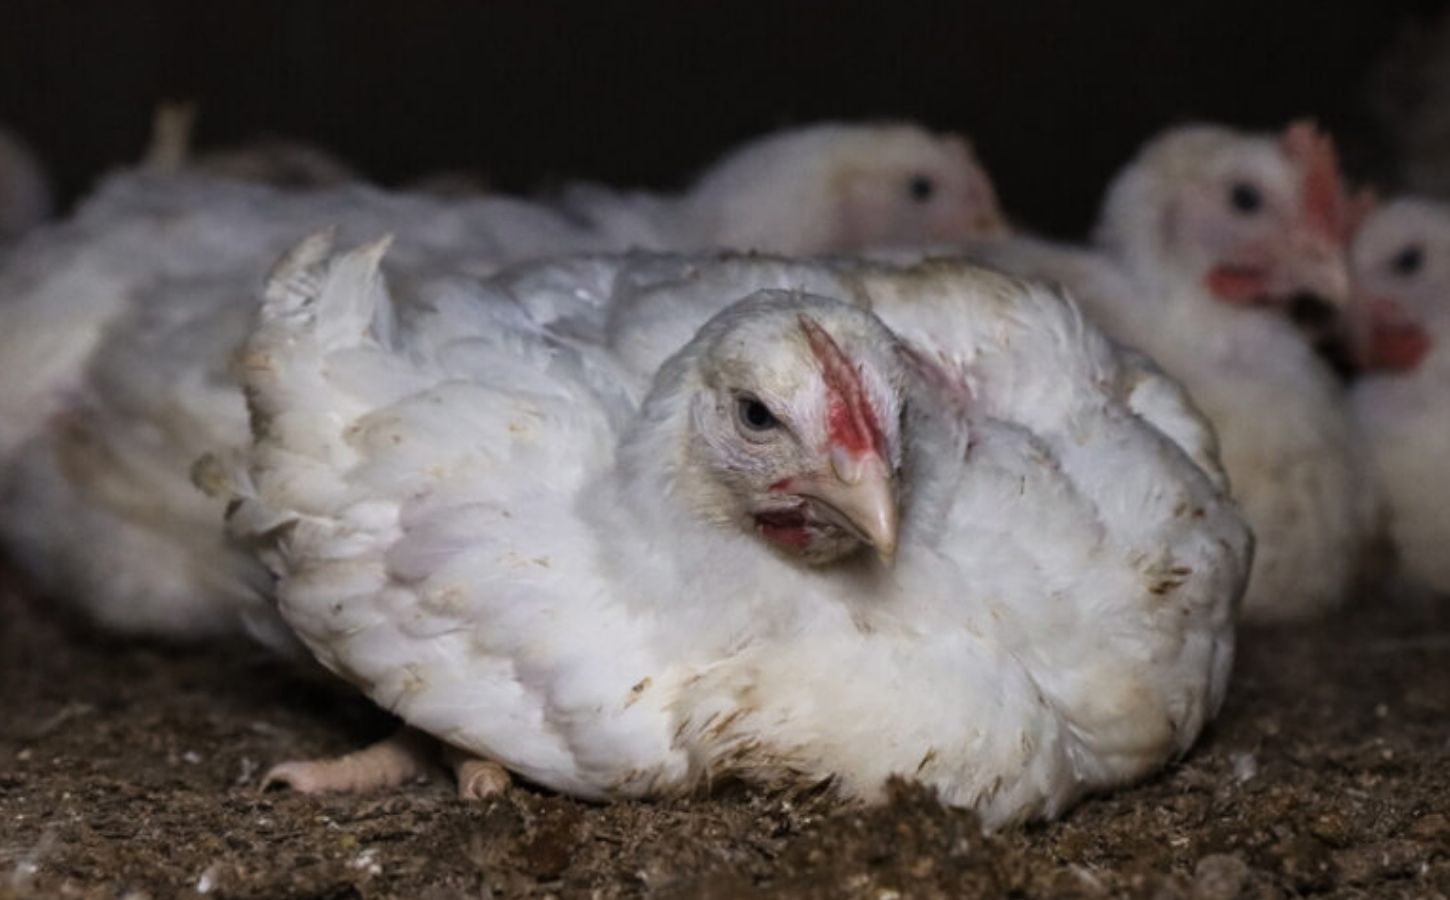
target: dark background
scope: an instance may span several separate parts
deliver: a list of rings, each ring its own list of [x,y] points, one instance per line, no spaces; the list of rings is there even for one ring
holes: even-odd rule
[[[439,168],[478,168],[504,190],[532,190],[569,176],[629,185],[675,187],[729,144],[773,127],[823,118],[900,117],[970,134],[998,184],[1006,208],[1020,220],[1052,233],[1073,234],[1089,224],[1105,181],[1148,134],[1177,120],[1204,118],[1274,128],[1292,116],[1313,115],[1340,134],[1352,172],[1387,175],[1383,143],[1368,112],[1366,81],[1374,63],[1396,37],[1443,5],[1429,0],[1242,0],[1098,3],[1087,0],[968,0],[944,5],[907,0],[867,5],[822,2],[741,4],[647,0],[632,2],[450,2],[119,0],[0,0],[0,119],[28,137],[52,167],[63,198],[74,199],[103,169],[135,159],[146,143],[152,106],[162,98],[196,99],[203,105],[196,143],[205,148],[267,133],[305,138],[330,148],[384,184]]]

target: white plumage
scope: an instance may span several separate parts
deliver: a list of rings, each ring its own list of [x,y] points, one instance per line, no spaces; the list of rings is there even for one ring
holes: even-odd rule
[[[270,282],[260,324],[241,359],[257,443],[231,482],[239,496],[231,527],[277,571],[281,613],[320,659],[416,727],[541,783],[585,798],[675,794],[728,774],[771,784],[832,779],[845,796],[876,799],[891,773],[915,777],[994,824],[1056,814],[1085,792],[1137,779],[1186,748],[1221,702],[1231,660],[1234,605],[1247,576],[1250,536],[1216,481],[1153,423],[1201,422],[1161,376],[1123,359],[1058,295],[968,266],[942,263],[911,268],[795,263],[770,258],[585,260],[522,270],[481,283],[397,284],[390,299],[378,270],[382,243],[331,258],[323,237],[294,249]],[[546,297],[576,295],[572,310]]]
[[[1144,351],[1188,389],[1194,403],[1212,421],[1232,491],[1257,535],[1255,568],[1243,609],[1248,620],[1273,621],[1317,615],[1340,604],[1354,578],[1374,513],[1374,502],[1341,389],[1282,310],[1298,293],[1313,293],[1342,304],[1348,290],[1344,242],[1349,212],[1328,141],[1305,124],[1295,124],[1280,136],[1252,135],[1207,125],[1174,129],[1150,142],[1109,186],[1094,248],[1071,248],[1025,237],[974,248],[973,255],[997,267],[1055,280],[1071,289],[1093,319],[1115,339]]]
[[[222,542],[219,501],[203,497],[190,484],[191,463],[204,452],[239,449],[247,438],[242,397],[227,372],[227,357],[244,335],[263,262],[315,229],[339,222],[345,241],[394,230],[400,237],[391,261],[407,271],[492,271],[504,264],[563,253],[627,248],[635,244],[692,247],[725,241],[748,248],[822,250],[861,240],[908,241],[938,228],[976,227],[978,213],[994,213],[989,187],[966,190],[978,171],[962,143],[903,126],[829,126],[768,137],[757,151],[747,147],[702,178],[700,188],[677,199],[657,198],[649,239],[607,217],[603,200],[594,221],[544,205],[496,195],[456,202],[350,186],[299,193],[193,175],[144,173],[114,176],[69,220],[34,237],[0,277],[0,534],[19,561],[52,593],[74,598],[104,624],[116,629],[177,634],[225,633],[238,627],[234,609],[256,610],[258,580],[250,562]],[[248,612],[244,616],[274,644],[287,639]],[[935,178],[932,196],[913,196],[912,179]],[[535,302],[575,303],[573,296],[539,290]]]
[[[236,630],[233,601],[254,594],[247,563],[224,545],[219,524],[222,504],[201,495],[189,484],[192,462],[208,450],[240,446],[246,437],[245,409],[226,367],[252,316],[248,298],[260,280],[256,260],[276,255],[300,234],[339,220],[358,230],[406,229],[398,261],[422,267],[495,266],[498,259],[545,254],[560,241],[558,217],[521,202],[498,198],[455,205],[358,188],[288,194],[257,186],[185,177],[134,175],[112,179],[69,221],[33,237],[0,276],[0,459],[4,501],[0,506],[0,532],[16,557],[47,589],[76,600],[104,624],[119,629],[181,634],[212,634]]]
[[[707,170],[685,194],[675,197],[644,193],[623,193],[593,185],[576,185],[562,192],[564,207],[596,228],[621,238],[624,245],[656,250],[754,249],[796,255],[937,242],[954,242],[996,235],[1005,229],[992,184],[963,137],[935,135],[913,125],[827,123],[770,134],[739,147]]]
[[[1352,254],[1356,294],[1353,319],[1359,359],[1371,370],[1353,387],[1353,406],[1385,505],[1385,524],[1402,569],[1414,586],[1450,593],[1450,430],[1450,206],[1424,199],[1406,198],[1390,203],[1370,214],[1357,233]]]

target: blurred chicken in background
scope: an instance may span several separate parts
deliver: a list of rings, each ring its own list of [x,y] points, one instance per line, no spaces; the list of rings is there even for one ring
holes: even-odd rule
[[[1352,388],[1353,409],[1370,454],[1373,473],[1385,500],[1383,526],[1408,587],[1450,594],[1450,411],[1450,205],[1421,198],[1404,198],[1388,203],[1370,214],[1358,231],[1353,247],[1354,301],[1351,314],[1354,354],[1367,373]]]
[[[1093,247],[1073,247],[1027,237],[974,246],[972,256],[1018,274],[1047,278],[1062,284],[1112,337],[1149,355],[1184,386],[1213,424],[1235,497],[1245,510],[1258,540],[1254,573],[1243,607],[1248,620],[1262,622],[1311,617],[1340,605],[1354,580],[1376,507],[1341,388],[1288,314],[1296,298],[1309,293],[1342,308],[1349,293],[1346,246],[1354,214],[1330,139],[1302,121],[1275,135],[1246,133],[1213,124],[1176,127],[1150,140],[1109,185]]]

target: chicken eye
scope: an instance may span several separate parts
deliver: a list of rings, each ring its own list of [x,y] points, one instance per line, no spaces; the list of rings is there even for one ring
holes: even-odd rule
[[[913,201],[920,203],[925,203],[931,199],[935,191],[935,183],[930,177],[923,175],[914,175],[908,183],[908,192]]]
[[[771,431],[779,426],[779,421],[764,403],[753,397],[740,397],[737,402],[737,415],[740,423],[748,431],[759,433]]]
[[[1244,182],[1237,182],[1230,189],[1229,196],[1230,204],[1237,212],[1248,215],[1258,212],[1263,207],[1263,197],[1258,188],[1251,184]]]
[[[1422,247],[1418,245],[1410,245],[1396,254],[1391,263],[1392,270],[1398,275],[1406,277],[1412,276],[1419,272],[1424,262],[1424,252]]]

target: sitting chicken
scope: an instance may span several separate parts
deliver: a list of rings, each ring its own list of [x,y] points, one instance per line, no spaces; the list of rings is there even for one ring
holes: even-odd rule
[[[553,222],[529,231],[539,213],[526,204],[453,206],[361,188],[293,194],[245,184],[186,177],[140,175],[114,178],[71,220],[34,236],[0,273],[0,534],[14,558],[43,588],[77,601],[104,625],[122,630],[197,635],[234,632],[240,623],[230,611],[237,598],[256,595],[250,562],[226,547],[219,526],[220,504],[195,491],[188,476],[195,457],[218,446],[239,445],[247,436],[244,404],[226,365],[252,317],[246,297],[258,279],[255,260],[280,252],[295,235],[334,220],[372,231],[405,225],[413,239],[400,244],[400,263],[447,268],[458,258],[544,251],[540,236]]]
[[[865,125],[830,123],[782,131],[747,143],[713,165],[683,196],[667,197],[644,193],[624,194],[594,185],[576,185],[563,191],[564,207],[624,245],[653,250],[752,249],[797,255],[888,246],[960,241],[999,235],[1006,230],[992,184],[964,139],[956,136],[937,136],[908,124]]]
[[[49,183],[43,168],[31,152],[16,138],[0,129],[0,248],[15,240],[47,218],[51,210],[51,199]]]
[[[845,797],[875,800],[893,773],[925,781],[947,802],[977,809],[989,825],[1058,814],[1083,793],[1140,778],[1187,748],[1221,701],[1232,655],[1233,611],[1248,574],[1249,532],[1215,480],[1127,401],[1139,383],[1108,343],[1056,294],[957,263],[900,270],[847,262],[834,267],[766,258],[610,258],[541,266],[478,283],[398,284],[391,300],[378,270],[385,243],[333,257],[324,235],[293,250],[269,282],[259,325],[239,359],[257,442],[232,473],[231,529],[277,573],[279,610],[317,658],[413,726],[454,748],[465,790],[497,790],[505,768],[558,791],[596,799],[680,794],[727,775],[769,785],[831,781]],[[404,737],[339,760],[285,763],[272,778],[309,790],[358,789],[411,773],[417,740]],[[639,372],[657,345],[610,330],[639,309],[651,310],[645,327],[688,336],[648,378]],[[571,312],[540,298],[577,279],[583,299]],[[904,321],[922,340],[903,340],[869,310]],[[1161,411],[1197,419],[1181,402]]]
[[[265,586],[248,559],[226,547],[220,525],[221,501],[196,493],[188,477],[193,460],[211,449],[243,446],[248,436],[242,398],[227,369],[228,356],[245,334],[261,260],[274,257],[300,236],[332,222],[343,222],[343,237],[399,231],[393,262],[407,271],[490,271],[508,262],[568,252],[629,246],[635,236],[590,227],[540,204],[497,196],[452,202],[355,186],[298,193],[195,176],[142,174],[113,177],[71,220],[40,235],[0,276],[0,539],[43,587],[76,600],[104,625],[121,630],[189,635],[236,631],[240,609],[249,627],[274,644],[290,640],[254,614]],[[972,162],[961,146],[897,126],[840,128],[841,149],[814,131],[807,142],[771,137],[766,145],[786,150],[722,164],[746,194],[753,176],[774,189],[755,193],[765,203],[799,177],[811,186],[789,209],[728,204],[709,173],[689,196],[716,196],[716,203],[685,201],[692,213],[716,208],[719,233],[748,246],[768,247],[784,234],[800,249],[833,249],[843,240],[906,241],[939,228],[975,228],[983,198],[953,186],[972,181]],[[911,189],[912,178],[931,178],[941,188],[922,200]],[[683,230],[656,236],[695,244],[703,235]],[[576,302],[571,293],[554,295],[565,308]],[[865,149],[879,143],[879,169]]]
[[[1353,409],[1370,454],[1374,475],[1383,496],[1387,530],[1400,564],[1413,586],[1450,594],[1450,561],[1445,554],[1450,542],[1450,205],[1419,199],[1404,199],[1389,203],[1371,214],[1357,231],[1352,256],[1356,295],[1351,317],[1356,355],[1369,373],[1353,386]]]
[[[1114,338],[1146,353],[1184,386],[1215,428],[1232,489],[1257,537],[1254,573],[1245,600],[1244,616],[1253,621],[1277,621],[1321,614],[1344,601],[1375,512],[1341,389],[1285,312],[1297,295],[1310,292],[1342,304],[1348,289],[1345,246],[1351,213],[1330,141],[1305,123],[1297,123],[1276,138],[1201,125],[1176,128],[1151,141],[1110,185],[1093,248],[1070,248],[1024,237],[973,247],[972,256],[1009,271],[1049,278],[1067,286],[1092,318]]]

